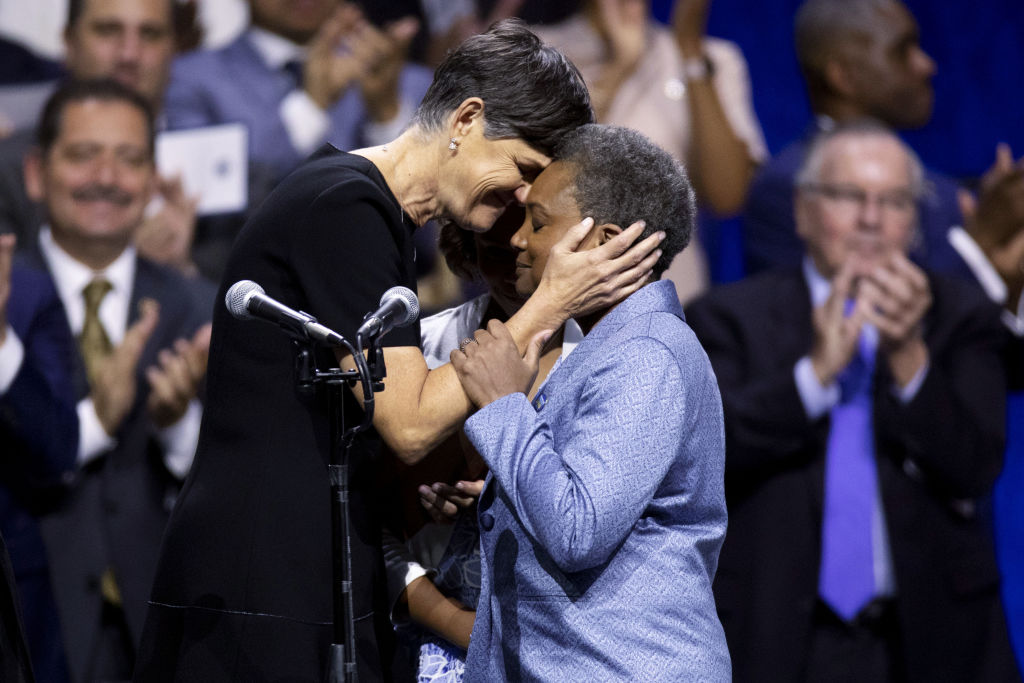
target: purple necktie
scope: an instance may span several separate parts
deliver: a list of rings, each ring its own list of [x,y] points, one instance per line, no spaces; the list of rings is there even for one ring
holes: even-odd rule
[[[849,621],[873,598],[875,591],[872,540],[872,519],[877,498],[877,479],[874,458],[871,385],[875,349],[866,344],[862,333],[859,344],[859,352],[839,377],[841,399],[831,412],[831,425],[826,454],[824,509],[822,528],[822,550],[819,580],[819,595],[836,614]]]

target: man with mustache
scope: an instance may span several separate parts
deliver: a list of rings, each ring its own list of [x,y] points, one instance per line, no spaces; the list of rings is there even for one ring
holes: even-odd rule
[[[710,293],[687,309],[687,318],[710,357],[722,391],[726,430],[726,490],[729,507],[729,529],[714,589],[738,681],[1018,681],[999,598],[999,573],[981,502],[990,492],[1001,467],[1004,437],[1006,378],[1000,355],[999,310],[971,285],[925,272],[907,258],[918,224],[918,199],[924,187],[921,163],[897,136],[878,123],[840,125],[813,141],[796,179],[795,224],[807,252],[801,266],[770,271]]]
[[[50,271],[78,344],[76,388],[79,423],[78,479],[68,479],[65,492],[47,505],[42,522],[69,666],[73,680],[125,680],[130,677],[162,534],[171,505],[194,454],[201,408],[195,397],[205,371],[211,301],[202,301],[179,273],[140,257],[132,243],[156,183],[153,153],[153,122],[148,103],[139,94],[112,80],[70,82],[57,90],[47,103],[37,128],[36,145],[25,162],[29,196],[43,204],[47,218],[36,244],[27,246],[26,260]]]
[[[175,0],[69,0],[63,37],[65,50],[64,65],[69,77],[82,79],[113,78],[136,92],[147,101],[162,128],[164,97],[175,51]],[[148,214],[135,236],[136,243],[147,257],[189,272],[195,271],[191,251],[196,221],[194,201],[185,192],[179,179],[159,177],[156,186],[162,202],[158,209]],[[23,246],[35,240],[42,209],[26,193],[22,170],[22,159],[32,144],[33,130],[25,129],[0,142],[0,232],[14,232]]]

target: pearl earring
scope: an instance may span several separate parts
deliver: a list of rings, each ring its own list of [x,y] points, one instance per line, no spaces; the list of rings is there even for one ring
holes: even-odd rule
[[[458,142],[454,139],[456,138],[450,138],[450,143],[449,141],[448,149],[452,151],[457,151],[458,147]]]

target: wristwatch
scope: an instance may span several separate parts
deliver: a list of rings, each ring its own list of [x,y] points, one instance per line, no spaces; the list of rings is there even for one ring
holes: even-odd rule
[[[713,62],[705,53],[700,56],[683,60],[682,67],[682,73],[683,77],[686,82],[697,81],[706,81],[712,79],[715,73],[715,67]]]

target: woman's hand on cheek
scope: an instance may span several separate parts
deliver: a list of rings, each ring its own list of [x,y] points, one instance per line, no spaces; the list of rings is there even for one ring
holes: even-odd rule
[[[635,244],[645,227],[644,221],[638,221],[612,239],[591,249],[577,251],[593,227],[593,219],[587,218],[579,224],[570,229],[562,239],[552,247],[542,278],[535,295],[543,298],[551,305],[560,307],[570,317],[576,317],[609,307],[621,301],[640,288],[649,278],[661,252],[658,246],[664,238],[664,232],[656,233]]]

